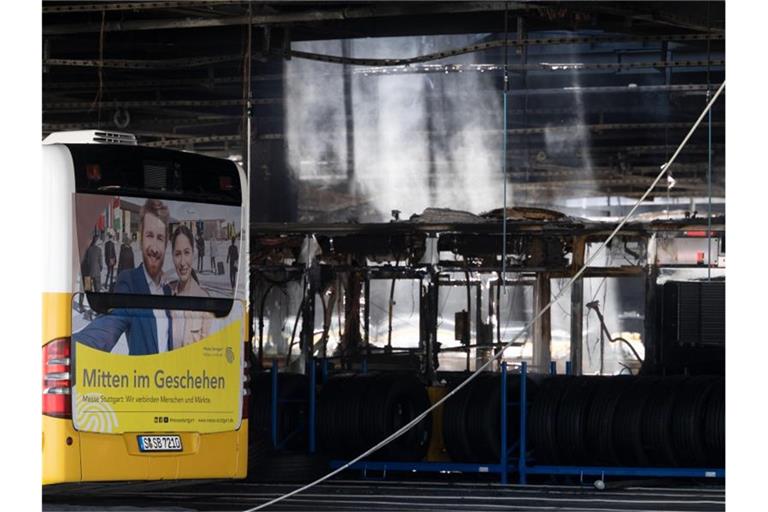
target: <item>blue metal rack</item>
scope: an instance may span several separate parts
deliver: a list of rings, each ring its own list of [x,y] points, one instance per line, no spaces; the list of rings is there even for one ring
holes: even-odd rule
[[[429,462],[366,461],[362,461],[351,465],[350,469],[362,471],[365,477],[369,471],[381,471],[385,476],[387,471],[394,471],[450,473],[462,473],[499,474],[501,483],[507,485],[510,471],[510,454],[518,448],[518,443],[514,443],[512,447],[508,447],[507,436],[507,419],[506,408],[516,406],[520,404],[508,402],[507,391],[507,385],[508,371],[506,361],[501,366],[501,397],[500,401],[501,413],[501,453],[500,460],[496,463],[485,464],[481,463]],[[334,460],[330,462],[331,468],[335,469],[346,464],[346,461]]]
[[[551,475],[596,476],[603,480],[606,476],[659,477],[725,478],[725,468],[621,467],[589,466],[529,465],[527,455],[527,362],[521,362],[519,376],[520,380],[518,401],[510,403],[507,394],[508,367],[505,361],[501,366],[500,432],[501,436],[501,456],[499,462],[486,464],[478,463],[428,462],[376,461],[362,461],[351,465],[349,469],[360,470],[366,476],[369,471],[377,471],[385,474],[389,471],[453,473],[454,472],[499,474],[501,484],[508,484],[510,473],[517,472],[519,484],[526,484],[528,475]],[[309,365],[309,388],[308,447],[309,453],[315,453],[317,448],[316,427],[316,361]],[[506,411],[508,407],[519,407],[519,438],[512,446],[508,446],[507,434],[508,428]],[[272,365],[272,434],[273,444],[277,447],[277,365]],[[327,359],[320,360],[322,381],[326,382],[328,375]],[[333,460],[329,465],[334,469],[345,465],[347,461]],[[556,364],[553,360],[550,364],[550,374],[556,374]],[[571,368],[570,362],[565,363],[566,374],[570,374]],[[515,451],[518,455],[516,461],[513,455]]]
[[[600,476],[601,480],[608,476],[662,477],[725,478],[725,468],[679,468],[657,467],[624,467],[590,466],[528,465],[526,461],[527,401],[525,389],[527,373],[527,363],[523,362],[520,369],[520,444],[518,463],[519,484],[526,484],[528,474],[549,475]],[[566,366],[566,372],[569,373],[570,365],[567,361]]]
[[[277,361],[273,360],[270,370],[271,390],[270,412],[271,428],[271,438],[272,446],[277,449],[283,448],[288,440],[293,436],[304,430],[304,425],[288,434],[286,439],[279,439],[279,420],[278,409],[280,404],[287,403],[304,402],[304,400],[293,400],[289,399],[279,400],[279,374]],[[309,452],[314,454],[315,419],[315,409],[316,405],[314,380],[310,386],[310,393],[307,399],[309,406],[309,422],[308,426],[309,436]],[[312,377],[314,377],[314,368],[312,368]]]

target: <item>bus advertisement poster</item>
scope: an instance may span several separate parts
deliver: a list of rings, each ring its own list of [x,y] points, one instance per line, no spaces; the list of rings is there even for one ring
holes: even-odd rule
[[[242,223],[240,206],[81,193],[75,195],[76,247],[80,260],[72,306],[72,337],[74,353],[72,402],[75,427],[80,431],[105,432],[155,431],[162,432],[188,430],[211,433],[239,428],[242,402],[242,343],[246,339],[243,307],[244,291],[236,287]],[[220,274],[217,263],[224,262],[230,273]],[[101,222],[106,217],[114,222]]]

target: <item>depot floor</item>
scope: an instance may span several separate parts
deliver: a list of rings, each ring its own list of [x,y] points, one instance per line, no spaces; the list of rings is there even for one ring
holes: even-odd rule
[[[493,483],[467,483],[434,481],[334,480],[322,484],[268,508],[268,510],[364,510],[368,511],[437,510],[442,511],[529,510],[592,511],[712,511],[725,509],[725,487],[695,481],[681,481],[608,482],[605,490],[596,490],[591,482],[580,485],[555,485],[503,486]],[[43,511],[139,511],[146,510],[175,512],[196,511],[245,511],[295,489],[296,485],[250,483],[246,482],[178,481],[66,485],[46,487],[43,493]]]

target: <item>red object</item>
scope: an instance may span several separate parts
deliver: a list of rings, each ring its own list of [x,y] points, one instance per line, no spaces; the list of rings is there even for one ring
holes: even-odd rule
[[[219,176],[219,184],[220,190],[226,191],[227,190],[233,190],[233,185],[232,178],[229,176]]]
[[[704,251],[697,251],[696,257],[697,261],[697,264],[702,265],[700,264],[704,264],[704,258],[705,254]]]
[[[67,337],[53,340],[43,346],[42,359],[43,370],[42,391],[42,414],[50,416],[70,419],[72,415],[71,410],[71,366],[70,361],[71,347],[70,349],[71,339]]]
[[[101,181],[101,170],[99,164],[86,164],[86,176],[89,181]]]

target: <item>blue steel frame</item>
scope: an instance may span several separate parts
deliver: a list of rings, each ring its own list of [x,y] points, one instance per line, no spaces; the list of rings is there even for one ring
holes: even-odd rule
[[[725,468],[677,468],[655,467],[623,467],[589,466],[527,465],[526,458],[527,403],[525,389],[527,374],[527,363],[522,362],[520,370],[520,446],[518,464],[519,484],[526,484],[527,475],[531,474],[548,475],[570,475],[582,477],[586,475],[597,476],[602,480],[607,476],[667,477],[725,478]],[[570,375],[570,362],[566,362],[566,373]]]
[[[288,439],[304,428],[303,426],[295,431],[290,433],[286,439],[280,440],[278,435],[279,431],[279,419],[278,410],[279,404],[283,403],[303,401],[304,400],[279,400],[279,383],[278,376],[279,374],[277,360],[273,360],[270,370],[271,386],[270,417],[271,439],[272,445],[275,449],[279,449],[283,447]],[[315,413],[316,405],[314,375],[314,367],[311,367],[310,374],[311,384],[308,398],[309,410],[309,423],[308,427],[309,435],[309,452],[314,454],[315,448]]]
[[[447,473],[495,473],[500,475],[500,482],[507,485],[510,471],[510,453],[518,447],[517,442],[509,449],[507,438],[507,419],[506,408],[517,405],[508,401],[507,392],[507,384],[508,372],[507,363],[503,362],[501,366],[500,392],[501,392],[500,406],[502,410],[500,415],[501,419],[501,454],[499,462],[490,464],[476,463],[430,462],[363,461],[351,465],[349,469],[361,470],[365,477],[368,471],[381,471],[385,476],[387,471],[412,471]],[[344,465],[347,461],[334,460],[330,462],[331,468],[335,469]]]
[[[473,463],[372,461],[362,461],[351,465],[350,469],[362,470],[364,477],[370,471],[381,471],[385,476],[387,471],[393,471],[453,473],[498,473],[502,484],[507,484],[510,472],[510,463],[516,463],[519,484],[526,485],[528,475],[552,475],[599,476],[602,480],[607,476],[711,478],[725,478],[725,468],[687,468],[641,467],[575,466],[543,465],[529,465],[527,459],[527,362],[521,362],[519,375],[520,381],[518,403],[510,403],[507,394],[507,385],[508,373],[507,362],[502,362],[501,367],[501,396],[500,405],[502,409],[501,420],[501,456],[499,462],[490,464]],[[309,453],[316,453],[316,360],[310,365],[309,414],[308,422],[309,436]],[[520,408],[519,440],[511,447],[508,446],[507,433],[508,429],[506,409],[512,405]],[[272,434],[273,444],[277,447],[277,366],[273,363],[272,372]],[[326,359],[321,359],[321,380],[326,383],[328,376],[328,365]],[[333,470],[347,463],[341,460],[332,460],[329,464]],[[556,364],[553,360],[550,364],[550,374],[556,374]],[[571,364],[567,361],[565,367],[567,375],[571,373]],[[519,453],[516,461],[509,455],[515,450]]]

